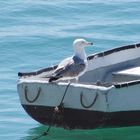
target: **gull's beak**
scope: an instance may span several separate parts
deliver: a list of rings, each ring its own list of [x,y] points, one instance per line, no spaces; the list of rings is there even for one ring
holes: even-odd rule
[[[87,45],[92,46],[94,44],[91,42],[87,42]]]

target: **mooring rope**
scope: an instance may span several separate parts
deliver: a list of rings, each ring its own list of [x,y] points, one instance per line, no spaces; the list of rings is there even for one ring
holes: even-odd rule
[[[68,89],[71,83],[69,81],[68,85],[67,85],[62,98],[59,106],[63,105],[63,102],[66,95]]]
[[[62,98],[59,105],[54,108],[52,116],[50,125],[48,126],[47,130],[40,135],[32,139],[33,140],[37,140],[44,136],[47,136],[48,135],[50,130],[52,126],[52,124],[54,121],[56,117],[56,115],[61,111],[59,110],[64,108],[64,103],[63,102],[69,87],[71,83],[69,81],[68,85],[67,85]]]
[[[47,136],[48,135],[51,128],[53,122],[56,114],[57,112],[56,113],[55,108],[52,116],[51,122],[46,131],[41,134],[38,136],[32,139],[33,140],[37,140],[43,137],[43,136]]]

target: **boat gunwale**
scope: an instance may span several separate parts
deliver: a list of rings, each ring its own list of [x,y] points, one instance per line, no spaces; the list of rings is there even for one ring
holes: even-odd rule
[[[140,84],[140,80],[134,80],[132,81],[124,82],[120,83],[116,83],[114,84],[115,88],[122,88],[131,86],[135,85]]]
[[[87,59],[90,60],[94,59],[94,57],[103,57],[117,52],[130,49],[139,48],[140,47],[140,43],[135,44],[129,45],[118,47],[111,49],[101,52],[99,52],[99,53],[88,56]]]
[[[100,85],[99,85],[96,83],[87,83],[89,84],[85,83],[71,83],[71,86],[78,87],[89,88],[91,89],[97,87],[95,88],[101,89],[99,88],[104,89],[105,87],[106,91],[108,89],[110,89],[114,87],[118,89],[126,87],[134,86],[135,85],[140,84],[140,80],[132,80],[134,81],[130,81],[119,83],[113,83],[113,82],[109,84],[110,83],[104,83]],[[18,82],[19,84],[22,83],[32,83],[30,82],[35,83],[48,83],[48,82],[36,79],[29,79],[23,80],[23,79]],[[64,86],[68,84],[65,82],[58,82],[60,83],[55,84],[60,86],[64,85]],[[82,86],[83,85],[85,86]]]

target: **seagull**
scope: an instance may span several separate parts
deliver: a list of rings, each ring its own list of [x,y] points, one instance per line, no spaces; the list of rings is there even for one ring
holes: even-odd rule
[[[89,42],[84,39],[76,39],[75,41],[74,39],[73,45],[74,51],[74,55],[65,59],[59,63],[59,64],[55,71],[49,76],[49,80],[47,81],[51,82],[61,80],[67,80],[76,79],[77,82],[78,80],[78,78],[83,75],[86,71],[87,67],[87,57],[85,52],[84,47],[93,45],[93,43],[91,42]]]

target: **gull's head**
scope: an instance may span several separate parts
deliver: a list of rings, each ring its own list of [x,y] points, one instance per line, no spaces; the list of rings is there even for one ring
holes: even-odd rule
[[[76,39],[75,41],[74,39],[73,46],[76,47],[81,47],[90,46],[94,44],[91,42],[89,42],[84,39]]]

